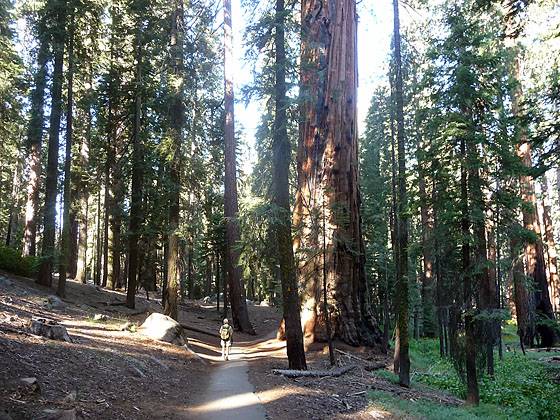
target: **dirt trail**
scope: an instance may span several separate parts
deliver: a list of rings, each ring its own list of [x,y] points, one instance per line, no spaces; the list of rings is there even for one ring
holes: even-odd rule
[[[213,363],[214,367],[211,371],[205,390],[187,412],[185,418],[201,420],[221,420],[225,418],[233,420],[262,420],[268,418],[264,406],[255,391],[254,385],[250,382],[249,375],[250,363],[255,360],[277,354],[283,350],[284,344],[274,339],[275,330],[258,340],[237,343],[232,347],[229,361],[225,362],[220,360],[220,349],[211,345],[205,340],[193,340],[190,344],[199,354],[203,358]]]

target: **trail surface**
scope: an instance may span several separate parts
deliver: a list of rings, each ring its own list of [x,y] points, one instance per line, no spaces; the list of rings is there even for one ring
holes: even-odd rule
[[[247,361],[241,359],[243,355],[234,355],[238,356],[238,360],[231,360],[222,364],[213,370],[206,390],[201,399],[200,403],[192,409],[191,414],[194,418],[202,420],[222,420],[226,419],[231,420],[243,419],[250,420],[259,420],[266,419],[266,413],[263,406],[255,393],[254,386],[249,382]]]

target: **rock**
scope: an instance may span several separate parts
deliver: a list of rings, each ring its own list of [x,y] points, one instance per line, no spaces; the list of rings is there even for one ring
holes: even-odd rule
[[[261,307],[269,307],[270,305],[270,304],[267,300],[263,300],[260,304]]]
[[[204,304],[208,304],[213,303],[213,299],[209,296],[207,296],[203,298],[203,302]]]
[[[57,296],[53,295],[51,295],[47,297],[47,304],[51,306],[49,307],[56,308],[63,308],[65,305],[63,301]]]
[[[72,342],[72,341],[65,327],[59,324],[53,320],[49,320],[41,318],[31,319],[30,328],[30,332],[33,334],[42,336],[50,339],[63,341],[68,342]]]
[[[27,394],[37,394],[41,392],[39,384],[37,378],[33,377],[28,377],[24,378],[19,379],[19,389]]]
[[[181,346],[186,344],[181,325],[173,319],[160,313],[154,313],[149,316],[139,328],[138,331],[149,338],[162,341]]]
[[[76,420],[77,418],[75,409],[67,410],[53,410],[49,409],[43,411],[44,416],[40,418],[47,420]]]
[[[108,320],[108,316],[104,314],[95,314],[93,318],[94,321],[97,321],[104,322]]]

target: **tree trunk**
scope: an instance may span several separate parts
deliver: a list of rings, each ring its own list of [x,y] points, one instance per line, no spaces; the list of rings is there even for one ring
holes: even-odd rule
[[[132,140],[133,151],[132,154],[132,178],[131,193],[129,237],[128,278],[126,303],[129,308],[135,308],[135,298],[137,282],[138,268],[138,245],[142,220],[142,200],[143,156],[141,134],[141,124],[142,102],[141,92],[142,86],[142,32],[140,20],[137,22],[136,47],[136,51],[135,92],[134,114]]]
[[[280,270],[283,300],[283,311],[289,368],[303,370],[307,368],[303,343],[303,335],[301,325],[299,297],[296,272],[292,244],[290,212],[289,179],[289,171],[291,156],[291,149],[287,129],[287,113],[286,82],[285,23],[285,0],[276,0],[275,22],[275,115],[273,133],[273,180],[274,196],[273,201],[278,214],[275,218],[275,234],[278,246],[278,259]]]
[[[171,77],[174,83],[171,83],[170,126],[170,133],[173,148],[169,174],[170,185],[169,194],[169,234],[167,268],[168,269],[166,294],[164,314],[178,320],[177,298],[180,279],[179,256],[179,243],[178,232],[180,220],[181,166],[181,150],[184,125],[184,61],[183,57],[184,29],[184,7],[183,0],[171,0],[173,8],[170,35],[171,41]]]
[[[31,98],[30,118],[27,135],[28,136],[26,165],[27,187],[27,198],[25,210],[25,225],[23,247],[23,256],[36,255],[36,239],[37,223],[39,200],[39,188],[41,177],[41,157],[44,117],[45,90],[47,82],[47,67],[49,46],[46,39],[42,39],[40,43],[37,59],[38,66],[34,81],[35,86]]]
[[[560,279],[558,273],[558,266],[556,249],[556,245],[554,237],[554,228],[551,215],[552,215],[550,198],[548,192],[548,180],[545,174],[541,181],[543,196],[543,213],[544,239],[547,249],[547,258],[549,277],[549,281],[548,286],[554,312],[556,313],[560,312]]]
[[[536,310],[544,317],[548,319],[555,319],[548,291],[543,245],[540,239],[541,235],[538,219],[534,182],[531,174],[525,173],[519,178],[521,197],[525,204],[522,208],[523,222],[525,229],[533,232],[538,239],[534,242],[526,242],[524,246],[526,271],[527,278],[531,279],[534,290],[533,295]],[[512,0],[505,0],[502,2],[505,20],[504,24],[506,46],[514,49],[516,54],[512,71],[514,80],[518,82],[512,92],[512,111],[515,117],[520,114],[520,104],[523,98],[523,90],[521,84],[521,57],[517,50],[518,38],[524,27],[525,22],[521,15],[526,4]],[[516,148],[518,157],[527,171],[532,167],[531,144],[528,139],[526,128],[520,128],[519,141]],[[541,322],[537,328],[542,340],[542,345],[551,346],[556,339],[556,332],[549,326]]]
[[[224,144],[225,176],[224,204],[226,224],[226,264],[231,294],[231,301],[233,324],[237,329],[250,334],[256,334],[250,322],[246,302],[246,296],[242,273],[239,263],[239,252],[236,247],[240,239],[239,225],[237,220],[238,212],[236,155],[236,145],[234,120],[233,54],[231,0],[224,0],[224,80],[225,92],[224,96],[225,110]]]
[[[422,278],[421,290],[422,312],[422,336],[427,337],[434,337],[437,331],[436,318],[434,311],[435,303],[434,265],[433,246],[432,231],[433,233],[433,221],[430,214],[429,199],[426,191],[425,172],[424,168],[419,170],[419,178],[420,211],[422,230]]]
[[[72,165],[73,120],[73,88],[74,66],[74,24],[75,20],[73,9],[70,13],[70,24],[68,48],[67,92],[66,136],[64,174],[63,193],[63,223],[61,239],[61,247],[59,269],[59,277],[57,293],[60,297],[65,297],[66,278],[71,256],[71,219],[70,215],[71,209],[71,193],[72,185],[71,181]]]
[[[476,347],[475,326],[473,302],[473,267],[471,267],[470,233],[471,217],[469,206],[469,165],[467,153],[467,142],[465,138],[461,138],[461,187],[461,229],[463,237],[462,250],[463,297],[465,310],[465,350],[467,381],[467,404],[479,405],[479,394],[476,363]],[[456,337],[457,333],[455,330],[453,336]]]
[[[89,161],[89,141],[91,136],[92,120],[91,107],[88,111],[86,134],[82,140],[80,146],[80,151],[79,155],[81,171],[78,183],[79,193],[79,212],[78,223],[79,227],[78,240],[78,258],[77,265],[76,280],[84,284],[87,282],[87,262],[88,240],[88,223],[89,201],[89,187],[86,174],[88,169]]]
[[[101,197],[101,188],[97,194],[97,214],[96,233],[95,256],[95,265],[94,282],[97,286],[102,284],[101,278],[102,258],[102,246],[104,242],[102,238],[101,221],[102,216]]]
[[[410,379],[409,339],[408,330],[409,299],[408,260],[408,225],[407,208],[405,135],[403,105],[403,85],[401,51],[401,44],[399,14],[399,0],[393,0],[394,22],[394,55],[396,71],[395,84],[395,98],[397,125],[398,171],[398,199],[397,228],[398,258],[396,262],[396,282],[395,303],[397,319],[397,334],[399,346],[395,345],[395,359],[399,359],[399,382],[401,386],[410,387]]]
[[[357,71],[356,31],[357,19],[354,0],[304,0],[301,7],[302,39],[300,91],[302,100],[300,134],[297,159],[298,183],[294,213],[294,223],[298,233],[293,246],[299,257],[298,278],[302,291],[302,319],[305,339],[309,342],[319,340],[326,341],[325,318],[320,296],[323,264],[326,264],[329,295],[328,299],[334,337],[352,345],[381,345],[381,336],[370,308],[364,304],[365,273],[363,263],[363,243],[361,235],[360,202],[358,177],[356,103]],[[323,202],[326,215],[326,257],[324,261],[319,240]]]
[[[60,123],[62,110],[63,63],[66,35],[65,31],[66,19],[66,2],[62,1],[57,7],[56,16],[56,24],[59,29],[53,38],[54,64],[51,91],[51,110],[49,132],[47,174],[45,188],[44,225],[42,251],[42,260],[38,274],[37,283],[48,287],[52,286],[53,267],[55,258],[56,214],[56,205],[58,174],[59,140]]]

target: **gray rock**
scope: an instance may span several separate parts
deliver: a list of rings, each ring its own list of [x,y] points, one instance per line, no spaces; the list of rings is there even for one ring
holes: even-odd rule
[[[179,323],[173,319],[160,313],[154,313],[149,316],[139,328],[138,331],[147,337],[156,340],[162,341],[181,346],[187,343],[183,334],[183,329]]]
[[[31,319],[30,328],[30,332],[33,334],[42,336],[50,339],[63,341],[68,342],[72,342],[72,341],[65,327],[59,324],[53,320],[49,320],[41,318]]]

